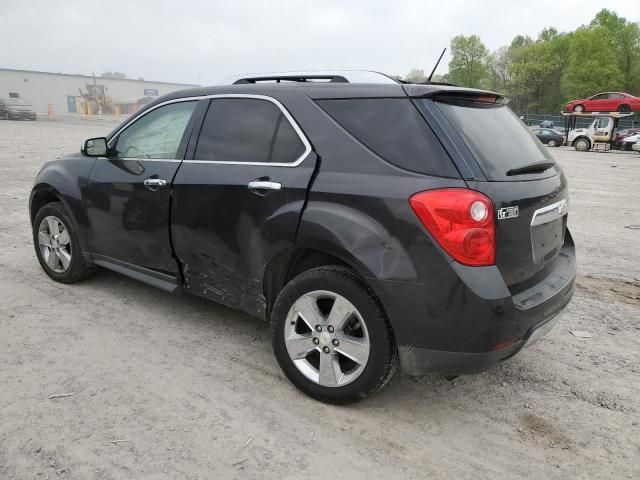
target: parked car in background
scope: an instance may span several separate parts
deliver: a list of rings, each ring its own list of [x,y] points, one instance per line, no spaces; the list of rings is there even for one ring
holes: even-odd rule
[[[573,100],[567,104],[566,111],[578,113],[587,112],[611,112],[616,111],[625,113],[640,110],[640,98],[621,92],[607,92],[600,93],[586,99]]]
[[[554,121],[550,120],[543,120],[540,124],[540,128],[547,128],[551,129],[554,128],[555,124]]]
[[[37,116],[31,105],[22,98],[0,98],[0,118],[7,120],[36,120]]]
[[[31,120],[35,121],[37,118],[36,114],[31,105],[21,98],[0,98],[0,118],[7,120]]]
[[[532,132],[542,143],[550,147],[561,146],[564,142],[564,135],[563,135],[556,131],[548,128],[543,128],[541,129],[537,129]]]
[[[630,128],[628,129],[623,129],[616,131],[615,138],[615,142],[617,147],[621,146],[619,145],[623,140],[623,139],[629,136],[634,135],[638,133],[640,133],[640,128]]]
[[[632,145],[632,150],[634,151],[638,151],[640,154],[640,142],[638,142]]]
[[[640,140],[640,134],[634,134],[636,135],[631,135],[626,137],[621,140],[620,145],[620,150],[632,150],[633,145],[637,144]]]

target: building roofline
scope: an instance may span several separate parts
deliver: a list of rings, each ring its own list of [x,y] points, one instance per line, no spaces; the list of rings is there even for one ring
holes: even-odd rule
[[[97,76],[78,74],[71,74],[56,72],[16,69],[6,68],[0,67],[0,72],[5,71],[11,72],[44,74],[71,77],[78,77],[92,79],[114,80],[135,82],[142,83],[153,83],[171,85],[178,85],[188,87],[199,87],[199,85],[195,84],[149,80],[145,79],[141,80],[130,78],[118,78]]]

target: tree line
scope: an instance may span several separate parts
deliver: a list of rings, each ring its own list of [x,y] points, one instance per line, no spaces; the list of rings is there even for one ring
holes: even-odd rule
[[[508,95],[511,108],[520,113],[558,113],[569,100],[587,97],[603,91],[621,91],[640,96],[640,28],[638,22],[632,22],[607,9],[602,9],[588,25],[584,25],[571,32],[559,32],[554,26],[543,29],[535,40],[527,36],[517,35],[509,45],[490,53],[478,35],[465,36],[460,34],[451,39],[449,70],[445,75],[434,75],[433,81],[447,82],[460,86],[493,90]],[[413,69],[403,79],[410,81],[425,81],[426,76],[423,70]]]

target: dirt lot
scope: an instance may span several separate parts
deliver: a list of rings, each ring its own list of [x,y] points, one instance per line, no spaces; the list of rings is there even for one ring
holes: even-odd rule
[[[482,375],[461,377],[451,383],[439,377],[412,378],[399,375],[378,395],[355,406],[336,407],[320,404],[301,395],[286,381],[271,353],[267,325],[242,314],[191,296],[173,296],[107,271],[73,287],[52,283],[40,269],[33,252],[27,206],[31,184],[42,163],[77,147],[83,138],[108,132],[113,122],[41,121],[34,123],[0,122],[0,237],[3,247],[0,259],[0,479],[63,478],[86,479],[367,478],[477,478],[586,479],[640,478],[640,154],[582,154],[562,147],[552,150],[567,172],[571,188],[570,225],[579,250],[579,276],[576,294],[566,316],[548,336],[513,359]],[[569,330],[587,330],[593,338],[575,338]],[[75,395],[51,400],[49,396],[66,393]]]

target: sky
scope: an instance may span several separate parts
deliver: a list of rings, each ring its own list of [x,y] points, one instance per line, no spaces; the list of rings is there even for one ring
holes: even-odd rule
[[[545,27],[554,26],[560,31],[569,31],[589,22],[599,10],[605,6],[632,21],[640,20],[640,0],[534,0],[497,0],[491,1],[431,0],[386,1],[380,0],[235,0],[0,0],[0,68],[8,68],[98,75],[107,71],[125,72],[129,78],[211,85],[237,73],[330,69],[365,69],[403,75],[414,67],[429,71],[442,50],[453,36],[477,34],[490,51],[509,44],[516,34],[535,36]],[[447,54],[437,72],[446,73]]]

